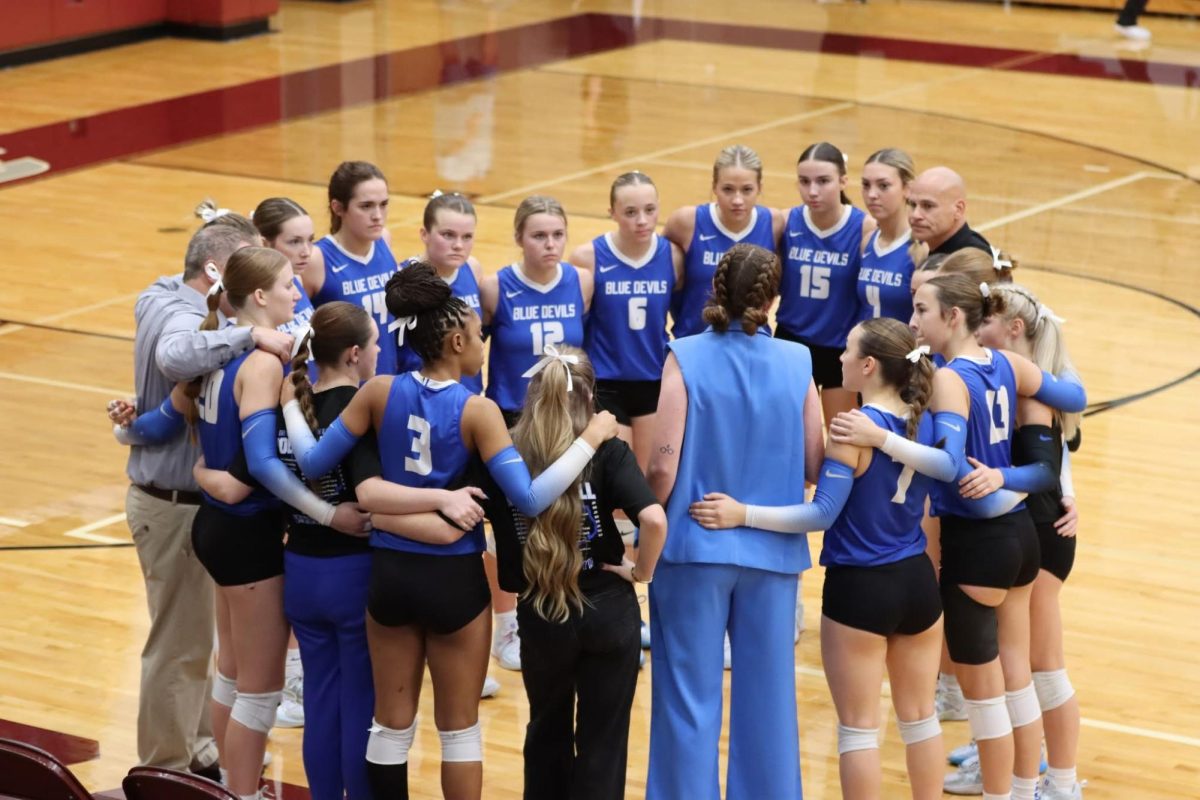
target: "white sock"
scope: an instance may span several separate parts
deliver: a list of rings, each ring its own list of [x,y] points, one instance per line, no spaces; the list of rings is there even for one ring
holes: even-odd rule
[[[1067,768],[1061,768],[1049,767],[1047,771],[1047,776],[1052,782],[1057,787],[1068,789],[1072,788],[1077,782],[1077,771],[1075,767]]]
[[[289,649],[287,651],[287,655],[285,663],[285,677],[290,678],[300,676],[303,674],[302,664],[299,649]]]
[[[516,629],[518,625],[517,621],[516,610],[494,614],[493,635],[493,644],[497,643],[502,637],[510,631]]]
[[[943,691],[952,693],[961,696],[962,692],[958,680],[954,674],[939,672],[938,681]]]
[[[1038,780],[1036,777],[1032,778],[1022,778],[1014,775],[1013,780],[1011,796],[1012,800],[1035,800]]]
[[[1000,794],[993,794],[985,792],[982,795],[983,800],[1012,800],[1012,792]]]

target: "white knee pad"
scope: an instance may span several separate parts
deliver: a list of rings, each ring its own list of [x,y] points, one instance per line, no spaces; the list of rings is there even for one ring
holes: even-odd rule
[[[926,718],[909,722],[898,720],[898,726],[901,739],[906,746],[914,745],[941,735],[942,731],[936,713]]]
[[[482,762],[482,738],[480,722],[465,729],[454,731],[439,731],[439,736],[441,743],[443,763],[458,762]]]
[[[1005,692],[1005,701],[1013,728],[1023,727],[1039,720],[1042,714],[1035,689],[1035,684],[1031,683],[1025,687],[1014,692]]]
[[[268,733],[275,723],[276,712],[282,697],[282,691],[253,694],[249,693],[238,693],[232,708],[231,719],[236,721],[248,729],[264,734]]]
[[[212,699],[219,704],[231,708],[234,706],[237,696],[236,681],[229,678],[216,671],[214,675],[212,690]]]
[[[1004,696],[999,696],[980,700],[966,699],[965,704],[972,737],[978,741],[1000,738],[1012,734],[1012,722],[1009,715]]]
[[[1032,676],[1035,689],[1042,712],[1050,711],[1059,707],[1069,700],[1075,695],[1075,691],[1067,675],[1066,669],[1053,670],[1055,671],[1034,672]]]
[[[837,727],[838,739],[838,750],[839,756],[850,752],[873,749],[879,749],[878,739],[879,729],[865,729],[848,727],[839,723]]]
[[[417,726],[416,717],[406,729],[393,729],[383,726],[373,717],[366,750],[366,760],[371,763],[382,765],[398,765],[407,763],[409,753],[414,739]]]

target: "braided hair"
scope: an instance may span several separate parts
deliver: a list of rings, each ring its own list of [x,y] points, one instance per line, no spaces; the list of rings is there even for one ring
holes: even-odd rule
[[[917,432],[921,416],[927,408],[931,399],[934,368],[931,359],[922,355],[914,362],[907,357],[917,346],[915,336],[907,326],[894,319],[883,317],[860,322],[857,348],[859,358],[873,357],[878,362],[882,379],[888,385],[898,390],[902,401],[908,405],[910,411],[905,434],[912,440]]]
[[[714,274],[712,291],[703,313],[703,319],[717,331],[726,332],[733,320],[738,319],[744,333],[752,335],[768,321],[767,307],[778,294],[781,273],[779,261],[775,253],[758,246],[749,244],[737,244],[728,250],[720,261]]]
[[[393,274],[385,287],[387,308],[396,319],[415,318],[415,327],[405,332],[405,340],[426,365],[442,359],[444,337],[453,330],[464,326],[472,311],[463,300],[453,295],[450,287],[437,273],[435,268],[426,260],[415,262]]]

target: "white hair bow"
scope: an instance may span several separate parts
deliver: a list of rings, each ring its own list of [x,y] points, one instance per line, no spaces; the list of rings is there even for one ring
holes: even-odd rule
[[[575,355],[561,353],[552,345],[546,344],[543,350],[544,356],[523,374],[523,378],[531,378],[553,363],[561,363],[566,371],[567,379],[567,391],[570,392],[574,389],[570,366],[579,363],[579,358]]]
[[[919,361],[922,356],[928,356],[931,351],[930,345],[920,345],[906,355],[907,360],[915,364]]]
[[[1061,325],[1065,324],[1066,320],[1058,316],[1046,305],[1039,304],[1037,308],[1036,324],[1042,324],[1047,318]]]
[[[197,213],[204,223],[207,224],[221,217],[232,213],[230,209],[226,208],[213,208],[206,206],[197,209]]]
[[[210,297],[224,290],[222,277],[218,276],[215,283],[210,288],[206,294]]]
[[[396,319],[388,325],[387,331],[390,333],[398,330],[398,346],[404,347],[405,330],[410,330],[415,329],[417,322],[416,316],[410,316],[408,317],[401,317]]]
[[[298,329],[293,336],[295,336],[291,352],[291,358],[295,359],[300,350],[301,350],[306,339],[310,341],[315,339],[315,331],[309,324],[305,324]],[[310,354],[309,361],[313,357]]]
[[[990,296],[990,286],[985,282],[979,283],[979,288],[983,297],[986,298]]]
[[[991,246],[991,251],[993,259],[993,267],[997,270],[1013,269],[1013,261],[1001,258],[1001,253],[1000,249],[994,246]]]

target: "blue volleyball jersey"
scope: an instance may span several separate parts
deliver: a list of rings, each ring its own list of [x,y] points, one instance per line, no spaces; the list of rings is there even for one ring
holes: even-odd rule
[[[853,206],[845,206],[838,222],[829,230],[820,230],[812,223],[807,206],[799,206],[790,211],[783,239],[786,248],[781,279],[777,324],[808,344],[843,349],[850,330],[861,318],[857,293],[857,279],[861,262],[862,227],[866,214]]]
[[[1011,466],[1012,437],[1016,416],[1017,392],[1015,374],[1008,359],[996,351],[985,349],[986,356],[982,358],[955,357],[942,368],[955,371],[967,386],[970,400],[965,454],[976,459],[990,467],[1003,468]],[[965,517],[975,517],[978,513],[969,502],[963,499],[954,485],[948,484],[943,491],[934,492],[930,515],[939,516],[947,514]],[[973,469],[966,460],[960,471],[959,479]],[[1015,511],[1025,507],[1023,502],[1011,510]]]
[[[325,259],[325,280],[321,289],[312,299],[314,306],[319,306],[332,301],[346,301],[363,307],[378,325],[380,351],[377,363],[377,375],[391,375],[397,372],[397,338],[388,329],[394,318],[387,309],[385,286],[397,267],[396,260],[385,242],[381,239],[374,242],[368,255],[364,258],[352,254],[343,249],[332,236],[327,236],[316,242]]]
[[[452,295],[461,299],[478,315],[482,315],[478,284],[469,265],[464,264],[458,268],[452,276],[443,278],[451,287]],[[397,332],[393,332],[398,345],[397,354],[397,371],[401,374],[422,369],[422,361],[408,343],[399,346],[399,338]],[[474,394],[480,394],[483,390],[482,374],[474,376],[463,376],[459,381]],[[398,269],[403,269],[421,259],[415,256],[407,259],[399,264]]]
[[[716,563],[794,574],[811,566],[807,537],[742,527],[716,532],[704,529],[690,516],[689,506],[708,492],[723,491],[750,505],[790,505],[804,501],[805,449],[804,403],[811,378],[811,355],[805,346],[771,337],[765,329],[749,336],[736,327],[724,333],[710,331],[671,342],[687,390],[688,410],[678,472],[666,509],[669,533],[661,557],[667,563]]]
[[[893,242],[884,250],[878,246],[879,230],[871,234],[861,259],[861,266],[858,273],[857,294],[862,314],[861,319],[885,317],[898,320],[908,325],[913,313],[912,295],[910,286],[914,265],[908,253],[910,238],[909,231]]]
[[[226,471],[242,451],[242,437],[240,411],[234,395],[234,389],[237,373],[246,360],[255,350],[251,349],[233,359],[223,367],[204,376],[197,401],[198,417],[198,435],[207,468]],[[250,495],[238,504],[227,504],[203,493],[207,503],[228,513],[240,516],[248,516],[266,509],[279,506],[281,502],[264,487],[256,485]]]
[[[293,319],[277,327],[279,331],[294,335],[304,326],[310,324],[315,309],[311,300],[308,296],[299,278],[294,278],[294,282],[299,294],[299,299],[295,305]],[[310,382],[315,383],[318,377],[315,362],[308,361],[308,371]],[[290,363],[284,367],[286,375],[290,370]]]
[[[715,270],[724,254],[734,245],[740,243],[755,244],[775,253],[776,247],[771,213],[764,207],[757,207],[751,211],[750,224],[739,234],[732,233],[721,224],[716,203],[697,206],[693,235],[685,255],[685,276],[683,288],[672,298],[671,311],[673,321],[672,334],[676,339],[702,332],[707,327],[702,318],[702,312],[710,296]]]
[[[413,488],[445,488],[454,484],[464,473],[471,455],[461,437],[461,414],[472,393],[456,381],[433,381],[414,371],[396,376],[391,383],[382,421],[377,433],[383,479]],[[394,533],[374,530],[369,538],[373,547],[436,555],[459,555],[483,552],[485,544],[482,524],[452,544],[436,545],[416,541]]]
[[[933,480],[894,460],[880,450],[874,450],[867,470],[855,479],[847,504],[825,534],[819,563],[864,567],[892,563],[925,552],[926,541],[921,525],[927,496]],[[867,405],[861,409],[877,425],[902,437],[906,436],[907,421],[879,407]],[[922,414],[915,441],[928,446],[934,445],[934,428],[930,414]]]
[[[529,379],[522,375],[542,357],[544,345],[569,345],[582,348],[584,340],[584,305],[578,273],[575,267],[564,262],[559,264],[557,277],[546,285],[537,284],[526,277],[515,264],[504,267],[498,274],[499,294],[496,308],[490,324],[491,340],[488,364],[488,381],[486,393],[503,411],[519,411],[523,406]]]
[[[666,322],[675,281],[675,275],[670,242],[656,234],[646,255],[638,261],[631,260],[615,248],[610,232],[593,240],[595,288],[585,332],[585,348],[598,379],[635,381],[660,380],[668,341]]]

